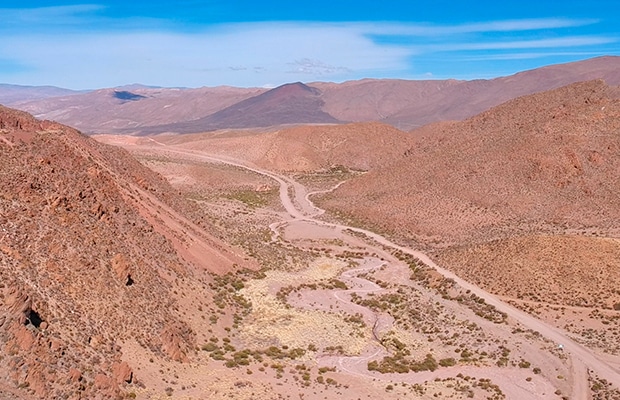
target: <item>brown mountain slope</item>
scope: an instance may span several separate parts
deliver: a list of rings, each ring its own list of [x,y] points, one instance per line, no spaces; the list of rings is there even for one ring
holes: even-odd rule
[[[533,235],[500,240],[471,246],[457,247],[441,253],[438,257],[442,264],[450,266],[454,271],[473,280],[495,293],[516,299],[521,299],[536,303],[540,302],[565,305],[573,307],[587,307],[611,309],[620,306],[620,294],[617,290],[620,284],[620,240],[616,239],[570,236]]]
[[[412,144],[411,135],[384,124],[376,123],[359,123],[342,125],[312,125],[289,128],[269,133],[236,135],[218,134],[208,134],[186,135],[174,137],[164,137],[157,139],[179,144],[188,149],[202,150],[209,153],[229,156],[238,159],[242,159],[268,169],[283,171],[311,171],[340,166],[358,170],[367,170],[390,162],[404,153]]]
[[[0,104],[8,104],[28,101],[33,100],[39,100],[51,97],[67,96],[75,94],[80,94],[80,92],[51,86],[26,86],[20,85],[0,84]]]
[[[166,88],[134,88],[104,89],[77,95],[49,98],[19,103],[12,103],[11,105],[41,118],[53,120],[70,125],[87,133],[123,132],[127,133],[136,132],[141,127],[155,124],[160,125],[193,120],[209,115],[236,103],[265,91],[261,89],[251,89],[225,87],[215,88],[182,89]],[[121,93],[128,93],[134,96],[128,99]]]
[[[308,84],[323,91],[322,99],[326,102],[322,109],[341,121],[381,121],[404,110],[419,107],[425,104],[427,98],[448,89],[460,85],[464,81],[450,80],[405,80],[387,79],[383,80],[369,79],[346,82],[340,84],[316,82]]]
[[[179,312],[179,293],[189,292],[191,281],[209,279],[204,270],[223,272],[245,262],[231,249],[188,221],[178,212],[183,206],[167,183],[131,158],[125,151],[102,145],[65,126],[36,120],[25,113],[0,107],[0,280],[0,385],[17,388],[38,398],[115,398],[124,386],[137,384],[129,365],[125,361],[125,345],[133,343],[157,359],[185,360],[194,347],[196,330],[205,329]],[[196,301],[209,302],[208,292],[193,290]]]
[[[603,79],[610,85],[620,85],[620,56],[595,58],[577,62],[549,66],[495,79],[466,81],[448,80],[413,81],[388,79],[382,80],[367,79],[341,83],[316,82],[305,85],[299,83],[286,85],[272,90],[255,88],[245,89],[227,87],[188,89],[130,87],[100,90],[68,97],[54,97],[12,105],[42,118],[51,119],[74,126],[88,133],[123,133],[198,132],[217,129],[262,127],[285,124],[381,121],[403,130],[408,130],[433,122],[447,120],[462,120],[516,97],[556,88],[576,82],[594,79]],[[130,93],[129,98],[118,98],[118,91]],[[3,92],[0,86],[0,99]]]
[[[324,206],[364,220],[405,237],[433,239],[448,243],[459,243],[484,240],[538,229],[595,227],[604,230],[615,229],[620,218],[620,197],[617,189],[620,184],[620,102],[608,97],[608,87],[601,81],[591,81],[516,99],[460,123],[444,124],[425,128],[426,135],[419,132],[417,145],[405,157],[385,168],[373,171],[342,186],[322,202]]]
[[[321,98],[321,91],[298,82],[283,85],[225,108],[205,117],[192,121],[145,128],[140,131],[144,134],[148,134],[165,132],[188,133],[210,131],[221,129],[237,129],[267,127],[289,124],[334,123],[341,122],[322,110],[324,102]]]
[[[475,115],[501,103],[517,97],[553,89],[577,82],[603,78],[609,85],[620,85],[620,57],[609,56],[595,58],[572,63],[553,65],[523,72],[514,75],[488,80],[461,81],[457,84],[448,86],[439,91],[430,92],[421,99],[388,116],[384,122],[391,124],[405,130],[412,129],[433,122],[448,120],[461,120]],[[337,118],[339,114],[333,113]]]

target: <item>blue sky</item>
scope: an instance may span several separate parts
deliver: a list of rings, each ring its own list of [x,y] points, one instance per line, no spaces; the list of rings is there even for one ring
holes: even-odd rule
[[[620,4],[617,0],[565,1],[537,0],[507,1],[432,1],[400,0],[340,2],[332,0],[294,1],[203,1],[193,0],[136,2],[130,1],[0,1],[0,82],[27,85],[51,85],[75,89],[90,89],[136,83],[159,86],[201,87],[218,85],[269,87],[295,81],[341,81],[366,78],[439,79],[453,78],[460,79],[493,78],[545,65],[574,61],[602,55],[620,55]]]

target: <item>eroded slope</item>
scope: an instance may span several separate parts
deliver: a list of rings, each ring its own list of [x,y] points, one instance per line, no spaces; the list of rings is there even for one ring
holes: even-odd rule
[[[612,230],[618,228],[620,198],[617,194],[620,153],[620,102],[608,96],[608,89],[602,81],[592,81],[513,100],[461,123],[441,124],[426,129],[418,138],[417,145],[397,162],[371,172],[342,186],[334,193],[326,196],[322,204],[331,209],[366,221],[387,231],[398,232],[402,236],[427,241],[439,241],[445,244],[484,240],[542,230],[553,232],[567,228]]]
[[[221,273],[235,269],[232,264],[245,262],[236,252],[185,219],[178,210],[183,210],[182,200],[174,201],[174,191],[164,180],[136,162],[126,152],[97,143],[72,129],[58,124],[38,121],[23,112],[0,108],[0,268],[0,369],[6,385],[41,398],[111,398],[139,382],[125,359],[124,343],[136,343],[157,358],[185,361],[194,347],[196,327],[180,314],[177,293],[185,291],[188,278],[208,280],[210,271]],[[200,292],[192,296],[206,302],[210,295]]]

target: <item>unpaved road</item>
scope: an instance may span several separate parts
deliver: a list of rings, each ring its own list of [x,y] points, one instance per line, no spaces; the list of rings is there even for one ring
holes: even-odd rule
[[[412,255],[447,278],[451,278],[461,287],[482,298],[488,303],[529,329],[539,332],[542,336],[556,343],[563,345],[565,351],[573,360],[574,385],[571,399],[589,400],[589,388],[587,370],[594,372],[600,377],[618,386],[620,382],[620,372],[604,361],[598,358],[592,351],[570,339],[565,332],[542,321],[502,301],[497,297],[477,286],[468,282],[449,271],[437,265],[426,255],[420,252],[394,243],[380,235],[364,229],[326,222],[314,218],[324,212],[314,205],[309,199],[310,195],[304,187],[291,179],[253,166],[249,166],[240,161],[196,151],[176,149],[151,139],[155,142],[166,147],[166,151],[192,157],[211,162],[222,163],[242,168],[275,180],[280,186],[280,199],[291,220],[301,220],[310,222],[315,224],[349,230],[363,234],[380,244],[403,252]],[[369,357],[365,356],[357,360],[350,359],[347,363],[358,362]],[[351,372],[344,364],[344,360],[338,360],[344,370]]]

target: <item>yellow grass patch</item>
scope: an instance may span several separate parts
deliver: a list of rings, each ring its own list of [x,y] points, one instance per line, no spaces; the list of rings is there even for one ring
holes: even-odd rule
[[[241,331],[243,340],[250,344],[259,346],[278,345],[306,349],[311,343],[318,348],[341,346],[346,354],[358,354],[364,349],[368,339],[357,335],[357,330],[337,314],[316,310],[304,310],[288,307],[276,298],[277,290],[283,286],[317,282],[337,277],[346,266],[344,262],[327,258],[321,258],[316,260],[305,270],[294,273],[279,271],[267,271],[265,279],[248,281],[240,293],[252,302],[252,312],[246,319]]]

